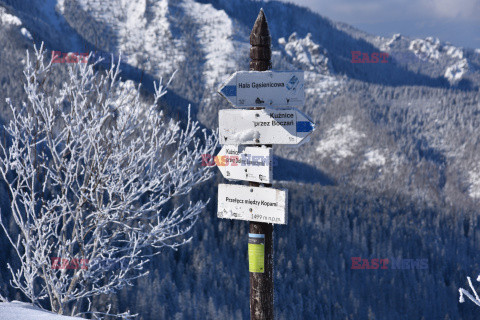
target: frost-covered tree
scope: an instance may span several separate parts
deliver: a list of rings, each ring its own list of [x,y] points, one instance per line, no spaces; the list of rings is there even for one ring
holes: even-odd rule
[[[191,201],[187,198],[191,189],[213,176],[208,167],[201,167],[201,155],[214,152],[217,141],[216,134],[209,134],[190,118],[183,128],[179,122],[167,120],[157,107],[158,100],[166,93],[166,87],[156,84],[153,104],[147,107],[141,100],[139,89],[119,82],[119,66],[112,63],[110,70],[95,71],[93,63],[73,63],[68,66],[69,77],[59,88],[51,87],[49,80],[53,66],[47,61],[43,44],[32,58],[28,54],[24,71],[26,80],[24,86],[28,99],[17,109],[8,98],[7,102],[13,113],[13,119],[5,129],[8,138],[0,144],[0,178],[7,182],[10,199],[11,214],[17,229],[14,233],[0,220],[1,225],[21,262],[19,269],[8,266],[13,278],[11,284],[35,304],[61,314],[81,315],[92,314],[99,318],[111,313],[109,307],[97,312],[102,306],[92,306],[91,297],[116,292],[136,279],[148,273],[143,266],[163,247],[175,248],[189,241],[187,234],[206,205],[205,201]],[[130,317],[128,312],[114,316]],[[107,268],[113,264],[122,268]]]
[[[462,288],[459,289],[460,296],[459,298],[459,302],[461,303],[465,302],[464,294],[468,298],[474,303],[478,306],[480,307],[480,298],[472,284],[471,278],[469,277],[467,277],[468,282],[471,289],[473,293],[473,295],[466,290]],[[477,278],[477,281],[480,282],[480,273]]]

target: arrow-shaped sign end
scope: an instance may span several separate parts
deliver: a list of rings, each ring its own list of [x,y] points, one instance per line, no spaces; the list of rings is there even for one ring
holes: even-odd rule
[[[233,104],[232,100],[229,98],[238,96],[237,95],[237,88],[235,79],[236,75],[236,73],[233,74],[233,75],[229,77],[226,81],[221,84],[217,91],[220,95],[221,95],[231,103]]]
[[[223,85],[225,86],[221,87],[219,91],[223,96],[228,97],[236,96],[237,94],[237,90],[236,86],[230,85]]]

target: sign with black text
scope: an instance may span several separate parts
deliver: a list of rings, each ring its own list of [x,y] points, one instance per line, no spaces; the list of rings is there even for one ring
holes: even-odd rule
[[[256,187],[232,184],[219,184],[218,193],[218,204],[217,217],[222,218],[261,222],[279,224],[287,224],[287,197],[288,191],[285,189],[278,189],[262,187]]]
[[[282,109],[272,108],[266,108],[261,110],[240,110],[228,109],[219,111],[219,122],[220,144],[237,145],[249,144],[250,145],[275,144],[299,144],[309,135],[313,132],[315,126],[312,120],[295,108],[286,108]]]
[[[218,92],[225,98],[235,107],[274,107],[301,106],[305,104],[304,83],[304,75],[303,71],[239,71],[235,73],[220,87]]]
[[[219,159],[217,165],[224,178],[231,180],[239,180],[256,182],[261,183],[271,183],[273,174],[272,158],[273,158],[272,148],[251,146],[253,147],[234,145],[224,145],[217,156]]]

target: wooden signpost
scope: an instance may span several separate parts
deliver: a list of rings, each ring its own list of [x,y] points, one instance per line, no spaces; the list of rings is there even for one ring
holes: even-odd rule
[[[271,67],[271,40],[267,22],[263,10],[260,11],[250,35],[251,51],[250,71],[235,72],[219,89],[219,93],[229,101],[235,108],[252,108],[248,110],[219,110],[219,120],[220,142],[224,146],[217,156],[220,171],[225,178],[235,180],[250,181],[249,186],[233,184],[219,184],[217,217],[249,221],[248,253],[250,277],[250,314],[252,320],[269,320],[274,318],[273,307],[273,224],[287,224],[288,198],[288,190],[271,188],[272,176],[272,144],[296,145],[303,143],[315,128],[313,121],[294,107],[303,105],[305,101],[304,94],[304,77],[302,71],[290,71],[278,72],[268,71]]]

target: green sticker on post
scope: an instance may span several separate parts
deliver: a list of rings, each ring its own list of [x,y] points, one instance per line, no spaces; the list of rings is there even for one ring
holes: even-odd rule
[[[265,234],[253,234],[249,233],[248,251],[249,265],[249,272],[260,273],[264,273],[265,246]]]

